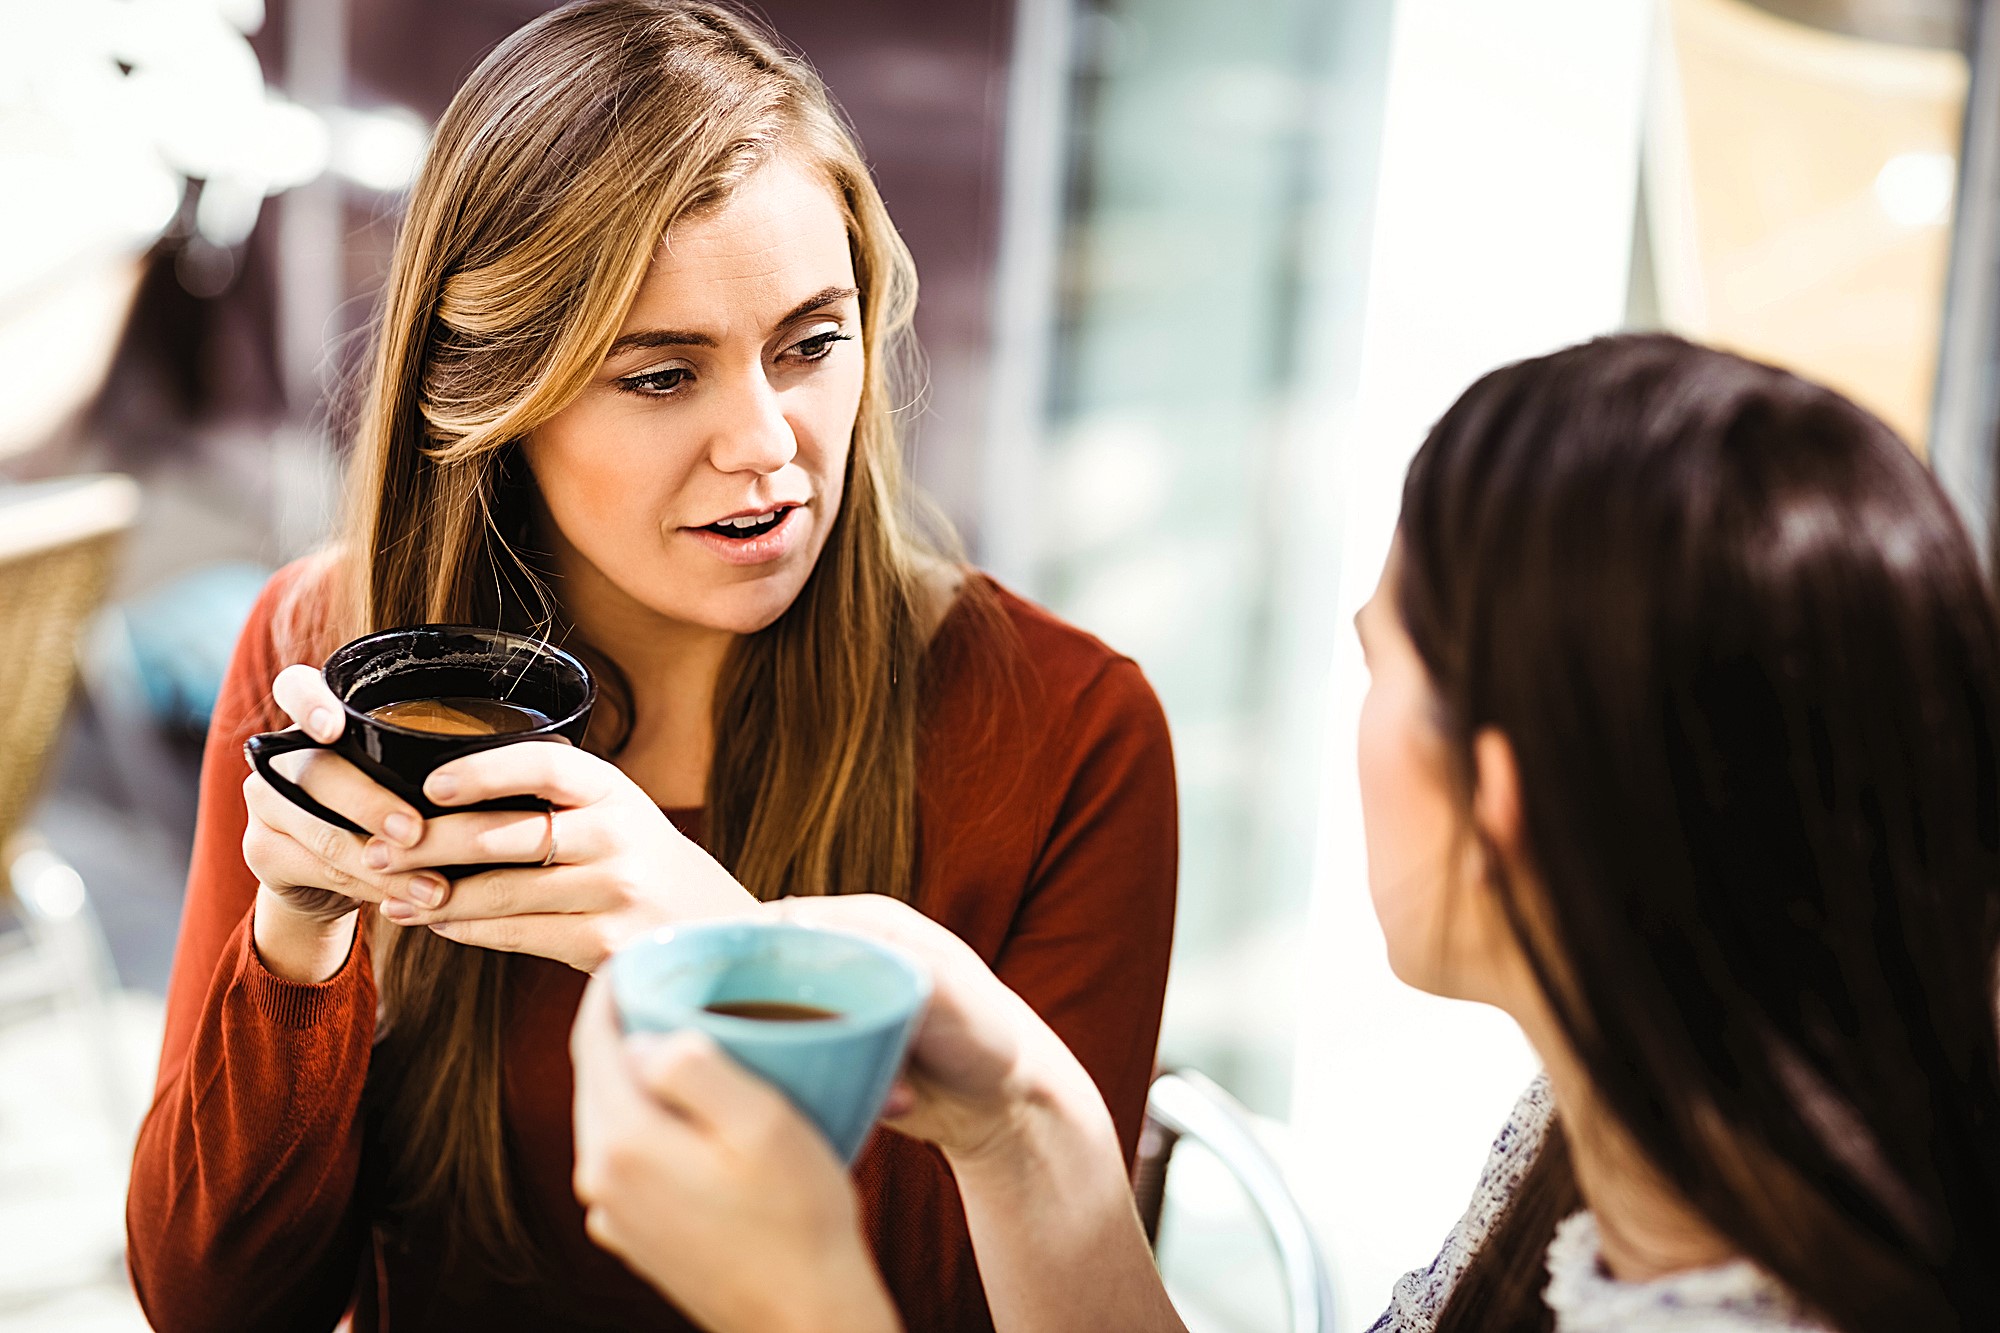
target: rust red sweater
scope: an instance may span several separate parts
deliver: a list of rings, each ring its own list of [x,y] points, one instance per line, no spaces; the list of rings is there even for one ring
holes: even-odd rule
[[[247,624],[221,695],[206,751],[196,844],[171,986],[157,1094],[138,1141],[127,1211],[130,1267],[144,1308],[157,1329],[290,1333],[331,1329],[352,1306],[357,1331],[688,1329],[675,1308],[587,1238],[572,1190],[571,1073],[566,1040],[585,977],[560,963],[521,957],[509,973],[503,1114],[521,1198],[548,1246],[550,1277],[533,1285],[501,1284],[448,1261],[445,1235],[387,1236],[379,1225],[381,1143],[395,1134],[370,1083],[377,997],[364,940],[337,975],[319,986],[284,982],[263,968],[249,940],[255,881],[242,860],[244,737],[284,723],[268,696],[271,678],[288,662],[274,626],[312,578],[296,565],[274,577]],[[1155,698],[1133,662],[998,588],[999,620],[954,609],[939,630],[928,655],[920,761],[917,905],[970,943],[1065,1039],[1102,1088],[1129,1156],[1134,1149],[1154,1056],[1171,940],[1176,866],[1175,789],[1166,725]],[[884,1275],[912,1331],[991,1327],[949,1168],[929,1146],[880,1131],[855,1168],[868,1232]],[[677,820],[698,836],[698,811]]]

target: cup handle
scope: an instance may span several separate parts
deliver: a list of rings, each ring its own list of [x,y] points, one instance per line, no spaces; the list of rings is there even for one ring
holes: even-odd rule
[[[368,836],[367,831],[352,821],[316,801],[295,783],[278,773],[270,760],[282,755],[305,749],[329,748],[300,729],[256,734],[245,742],[245,758],[263,779],[300,809],[326,822],[361,836]]]

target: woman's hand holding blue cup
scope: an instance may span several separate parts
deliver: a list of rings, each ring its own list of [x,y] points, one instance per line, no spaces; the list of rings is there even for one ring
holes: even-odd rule
[[[932,987],[927,971],[903,952],[858,935],[768,920],[713,922],[667,928],[628,946],[610,961],[611,983],[627,1033],[700,1032],[741,1064],[774,1085],[819,1129],[840,1159],[850,1163],[859,1152],[885,1102]]]
[[[751,918],[674,927],[637,940],[618,953],[586,992],[571,1040],[575,1071],[576,1188],[592,1239],[622,1257],[706,1327],[895,1330],[901,1326],[862,1237],[857,1199],[845,1171],[870,1135],[932,993],[929,970],[903,951],[854,934],[787,923],[775,903]],[[749,1252],[774,1280],[746,1285],[729,1279]]]
[[[939,1147],[962,1180],[1008,1181],[1047,1165],[1037,1154],[1053,1115],[1082,1127],[1081,1139],[1105,1161],[1119,1162],[1116,1134],[1090,1077],[1047,1026],[952,932],[901,902],[875,894],[779,899],[741,920],[680,928],[635,941],[587,988],[571,1039],[575,1073],[576,1189],[590,1234],[708,1327],[900,1329],[864,1239],[855,1190],[843,1166],[864,1142],[873,1119]],[[758,1020],[712,1012],[742,999],[836,1011],[856,1020],[847,1030],[836,1019]],[[740,1281],[747,1253],[771,1281]],[[1126,1189],[1121,1169],[1107,1188]]]

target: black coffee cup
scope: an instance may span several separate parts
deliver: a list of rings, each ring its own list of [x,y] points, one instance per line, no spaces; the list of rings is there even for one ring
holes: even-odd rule
[[[266,782],[300,808],[329,823],[365,837],[368,831],[318,802],[275,769],[273,758],[307,748],[331,749],[428,818],[469,810],[544,810],[547,802],[531,796],[515,796],[441,808],[423,797],[423,783],[436,768],[462,756],[524,741],[562,738],[581,745],[596,689],[585,666],[571,654],[540,640],[509,632],[465,626],[430,625],[381,631],[346,644],[328,658],[322,674],[346,712],[343,734],[328,745],[296,729],[252,736],[245,744],[246,758]],[[394,707],[423,725],[400,724],[376,714]],[[485,867],[445,867],[446,876],[470,873]],[[423,701],[444,701],[438,707],[411,710]],[[498,717],[506,724],[483,732]]]

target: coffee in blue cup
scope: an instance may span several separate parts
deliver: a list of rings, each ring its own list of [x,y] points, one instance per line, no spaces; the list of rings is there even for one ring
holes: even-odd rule
[[[843,1162],[852,1162],[863,1146],[893,1083],[930,991],[930,977],[920,965],[897,950],[861,936],[786,923],[731,921],[673,926],[637,940],[617,953],[610,962],[612,988],[625,1032],[669,1033],[689,1028],[703,1032],[743,1065],[776,1086],[822,1132]]]

